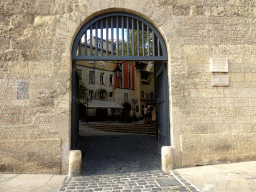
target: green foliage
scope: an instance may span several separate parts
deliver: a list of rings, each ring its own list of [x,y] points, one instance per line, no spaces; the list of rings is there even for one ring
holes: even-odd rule
[[[150,86],[154,86],[154,66],[152,66],[150,70],[151,73],[150,74],[148,77],[147,82],[148,82]]]
[[[121,56],[122,54],[122,44],[124,44],[124,55],[127,56],[127,52],[128,44],[129,43],[129,56],[132,56],[133,54],[133,36],[134,38],[134,56],[138,56],[138,50],[141,57],[143,55],[143,51],[142,42],[143,44],[142,37],[142,30],[139,30],[139,42],[138,39],[138,31],[136,30],[135,29],[133,34],[133,32],[130,28],[129,30],[129,42],[125,41],[126,40],[120,41],[119,42],[119,54],[117,55]],[[150,31],[148,36],[146,29],[145,31],[144,29],[144,35],[143,33],[145,51],[145,55],[148,55],[148,52],[149,50],[151,54],[153,51],[153,33],[151,32]],[[150,45],[150,49],[148,49],[148,44]]]
[[[146,29],[145,29],[143,34],[142,30],[134,30],[134,33],[131,28],[130,30],[129,28],[129,42],[126,41],[128,40],[119,41],[119,48],[118,46],[119,54],[117,55],[122,56],[123,45],[124,43],[124,56],[127,56],[128,42],[129,44],[129,56],[132,56],[133,54],[133,48],[134,50],[134,56],[143,56],[143,48],[142,46],[143,40],[142,40],[144,37],[144,54],[147,55],[149,50],[151,55],[153,52],[153,32],[149,31],[149,33],[148,34]],[[148,77],[147,82],[148,82],[150,86],[154,86],[154,66],[152,66],[150,70],[151,74]],[[113,61],[113,63],[117,63],[119,61]],[[134,47],[133,44],[133,37],[134,39]],[[138,39],[138,35],[139,37],[139,42]],[[138,55],[138,51],[139,51],[139,55]]]
[[[79,99],[86,98],[86,95],[87,89],[82,77],[82,75],[79,75],[79,82],[78,93],[78,97]]]

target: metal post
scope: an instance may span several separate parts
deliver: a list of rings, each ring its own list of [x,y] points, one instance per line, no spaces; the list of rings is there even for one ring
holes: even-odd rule
[[[135,120],[136,114],[136,104],[138,101],[138,99],[136,97],[135,99],[133,98],[131,99],[133,104],[134,115],[132,116],[134,116],[134,120]]]
[[[86,100],[86,106],[87,104],[86,111],[87,109],[86,115],[86,119],[88,125],[88,103],[90,102],[91,104],[92,100],[93,99],[89,99],[88,97],[84,100]]]

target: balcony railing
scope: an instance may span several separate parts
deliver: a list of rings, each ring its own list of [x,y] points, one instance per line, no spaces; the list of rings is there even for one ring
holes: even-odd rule
[[[146,94],[145,92],[144,98],[141,98],[142,101],[145,101],[151,103],[155,103],[156,98],[155,100],[155,94]]]

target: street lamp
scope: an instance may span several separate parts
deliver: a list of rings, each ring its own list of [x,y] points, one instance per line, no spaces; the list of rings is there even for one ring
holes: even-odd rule
[[[115,77],[118,79],[120,78],[122,74],[122,70],[121,70],[119,65],[123,63],[122,62],[118,62],[115,64],[117,64],[113,72],[114,72]]]
[[[135,120],[135,116],[136,110],[135,112],[136,104],[138,101],[138,99],[136,97],[135,99],[133,98],[131,99],[134,107],[133,109],[134,111],[134,118]]]
[[[145,64],[141,62],[136,62],[135,66],[137,70],[138,69],[143,69],[143,68]]]

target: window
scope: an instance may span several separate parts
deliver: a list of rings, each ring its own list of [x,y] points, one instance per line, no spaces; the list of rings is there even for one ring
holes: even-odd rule
[[[113,75],[110,75],[109,78],[110,85],[114,84],[113,83]]]
[[[89,71],[89,83],[94,83],[94,71]]]
[[[144,98],[144,91],[141,91],[141,98]]]
[[[101,48],[101,44],[102,43],[98,42],[98,48]]]
[[[143,85],[149,85],[149,82],[147,81],[141,81]]]
[[[139,107],[140,106],[136,105],[136,112],[139,112]]]
[[[100,91],[99,94],[101,100],[105,100],[105,92],[104,91]]]
[[[113,92],[110,92],[110,97],[113,97]]]
[[[128,93],[124,93],[124,98],[127,99],[128,99]]]
[[[88,94],[89,98],[93,98],[93,90],[89,90]]]
[[[104,84],[104,73],[100,73],[100,84]]]

